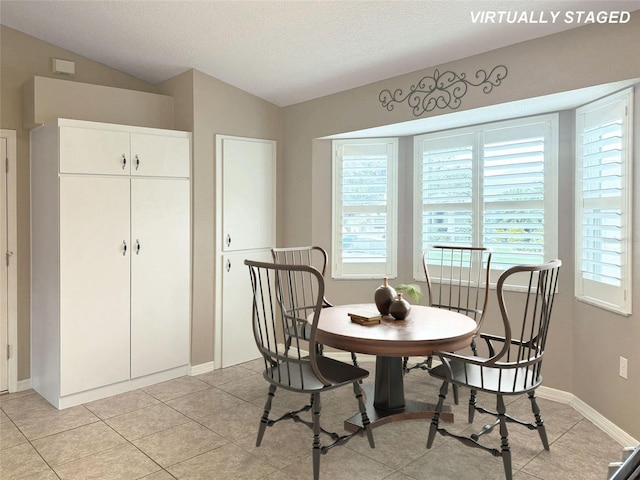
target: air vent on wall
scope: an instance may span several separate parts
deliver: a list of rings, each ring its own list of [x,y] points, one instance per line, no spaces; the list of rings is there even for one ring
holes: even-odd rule
[[[75,62],[71,61],[53,58],[52,61],[52,70],[54,74],[69,76],[73,76],[75,73]]]

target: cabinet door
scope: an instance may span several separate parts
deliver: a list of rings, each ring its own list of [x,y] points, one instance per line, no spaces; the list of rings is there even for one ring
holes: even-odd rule
[[[221,350],[222,367],[226,367],[255,359],[260,357],[254,338],[252,323],[252,313],[253,299],[249,270],[243,261],[248,258],[254,260],[266,262],[271,262],[271,250],[260,250],[226,254],[222,256],[222,265],[223,269],[222,282],[223,293],[222,302],[222,343]]]
[[[275,227],[275,169],[276,165],[275,152],[275,142],[248,139],[224,138],[222,145],[222,217],[223,249],[227,251],[266,248],[273,247]]]
[[[125,132],[72,127],[60,127],[60,173],[76,173],[122,175],[130,175],[130,160],[129,133]]]
[[[190,341],[190,196],[188,180],[156,178],[135,178],[131,180],[132,242],[131,335],[131,376],[137,377],[188,364]]]
[[[189,137],[180,137],[149,134],[137,134],[131,134],[131,150],[132,162],[131,171],[132,175],[149,176],[163,176],[188,178],[190,171],[190,142]]]
[[[60,184],[60,392],[62,396],[129,379],[130,324],[130,217],[129,178],[61,176]]]

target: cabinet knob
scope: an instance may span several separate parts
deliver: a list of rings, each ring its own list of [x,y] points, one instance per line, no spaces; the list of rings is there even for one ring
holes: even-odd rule
[[[125,240],[123,240],[123,256],[125,256],[127,251],[127,245]]]
[[[138,239],[136,239],[136,255],[138,255],[140,251],[141,247],[140,243]]]
[[[229,247],[231,243],[231,238],[229,234],[228,234],[226,238],[227,247]]]
[[[123,152],[122,157],[122,169],[124,170],[126,167],[127,162],[125,154]]]
[[[138,170],[140,164],[140,160],[137,154],[135,156],[135,169]]]
[[[227,263],[226,268],[227,272],[229,272],[231,268],[231,264],[230,260],[227,260]]]

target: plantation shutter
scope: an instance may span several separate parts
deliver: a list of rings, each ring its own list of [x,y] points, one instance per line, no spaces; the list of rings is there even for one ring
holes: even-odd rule
[[[396,275],[396,255],[395,251],[397,230],[396,160],[397,140],[379,140],[335,141],[334,172],[334,275],[341,277],[392,277]]]
[[[631,307],[630,290],[631,196],[631,140],[628,107],[630,103],[631,90],[583,107],[576,111],[577,142],[576,187],[576,294],[578,298],[622,313],[630,314]]]
[[[501,272],[517,264],[541,264],[556,257],[557,249],[557,144],[558,116],[553,114],[422,135],[415,138],[415,198],[416,212],[414,222],[415,241],[414,260],[414,279],[424,279],[422,268],[422,251],[433,245],[483,246],[492,249],[491,283],[495,283]],[[517,289],[525,285],[508,285]]]
[[[473,168],[474,134],[467,134],[421,141],[421,160],[418,175],[420,180],[421,204],[421,224],[422,251],[430,245],[448,245],[469,246],[474,243],[473,224],[473,185],[474,179]]]
[[[547,124],[543,123],[531,124],[486,131],[484,135],[483,156],[483,197],[484,201],[482,226],[483,246],[492,248],[494,269],[504,270],[516,264],[539,264],[545,261],[544,237],[545,227],[545,141]]]

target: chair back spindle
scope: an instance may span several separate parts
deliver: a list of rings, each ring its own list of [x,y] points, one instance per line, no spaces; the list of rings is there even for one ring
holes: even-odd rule
[[[326,251],[320,246],[303,246],[301,247],[280,247],[271,249],[274,263],[288,265],[306,265],[315,267],[321,274],[324,277],[328,261],[328,256]],[[332,306],[330,302],[323,297],[323,307]],[[312,296],[316,293],[310,289],[308,291]]]
[[[489,276],[492,251],[485,247],[472,247],[435,245],[423,251],[423,263],[427,284],[427,298],[430,306],[452,310],[466,315],[474,319],[480,328],[484,320],[489,291]]]

